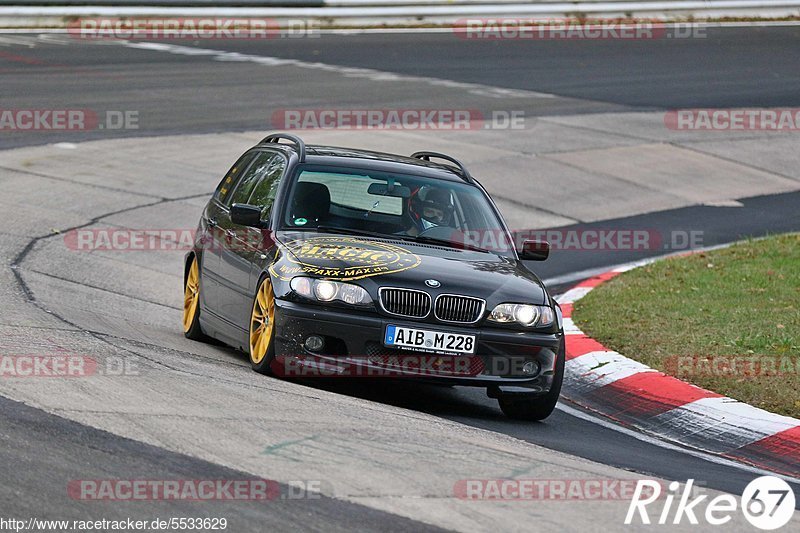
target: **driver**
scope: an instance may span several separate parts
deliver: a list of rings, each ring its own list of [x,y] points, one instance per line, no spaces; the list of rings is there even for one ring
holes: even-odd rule
[[[413,193],[409,201],[409,213],[414,224],[408,233],[412,235],[417,235],[434,226],[450,226],[454,210],[450,192],[444,189],[429,187],[418,189]]]

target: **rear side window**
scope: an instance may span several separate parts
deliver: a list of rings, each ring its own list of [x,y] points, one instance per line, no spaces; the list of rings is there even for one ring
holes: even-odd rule
[[[240,157],[238,161],[231,168],[218,186],[214,196],[218,201],[225,205],[229,205],[231,194],[237,184],[239,178],[244,170],[256,154],[253,152],[249,152]]]
[[[275,159],[284,160],[281,156],[274,152],[259,152],[245,172],[233,192],[231,204],[236,203],[248,203],[250,197],[253,192],[256,185],[259,181],[271,168],[271,164]]]
[[[280,180],[285,171],[287,162],[285,158],[279,154],[275,154],[263,167],[262,176],[260,180],[255,187],[247,203],[261,207],[263,213],[270,209],[274,202]]]

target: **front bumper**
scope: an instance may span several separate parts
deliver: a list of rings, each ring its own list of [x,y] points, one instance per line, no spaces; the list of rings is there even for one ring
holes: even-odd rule
[[[410,378],[438,383],[488,387],[490,394],[546,394],[552,385],[558,355],[563,348],[563,334],[544,334],[485,327],[469,327],[408,321],[357,310],[324,308],[320,306],[276,299],[276,358],[272,368],[278,375],[297,378],[326,377]],[[475,355],[441,355],[390,348],[383,345],[384,332],[388,324],[476,335]],[[325,338],[325,346],[317,353],[306,350],[304,340],[311,334]],[[528,372],[532,365],[536,373],[526,374],[522,370],[526,361]]]

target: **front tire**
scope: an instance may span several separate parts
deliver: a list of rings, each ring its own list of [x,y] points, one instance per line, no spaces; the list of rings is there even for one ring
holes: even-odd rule
[[[555,372],[552,385],[547,394],[533,398],[515,398],[512,396],[498,398],[499,405],[504,414],[510,418],[517,420],[534,421],[540,421],[545,419],[550,416],[555,408],[559,398],[563,380],[565,361],[565,352],[563,344],[556,361]]]
[[[268,375],[272,374],[271,364],[275,358],[274,349],[275,325],[275,310],[274,295],[269,276],[265,276],[261,281],[256,292],[252,309],[249,332],[249,352],[251,367],[254,371]]]

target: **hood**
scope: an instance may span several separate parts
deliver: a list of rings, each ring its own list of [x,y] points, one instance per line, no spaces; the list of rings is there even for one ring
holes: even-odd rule
[[[285,281],[299,275],[355,282],[375,296],[379,287],[390,286],[425,290],[433,296],[445,293],[473,296],[485,299],[491,305],[504,302],[543,304],[547,302],[546,292],[540,280],[517,260],[488,253],[417,243],[401,240],[379,239],[357,236],[300,232],[279,232],[277,236],[279,252],[271,272]],[[436,280],[440,285],[433,287],[425,284],[429,280]]]

